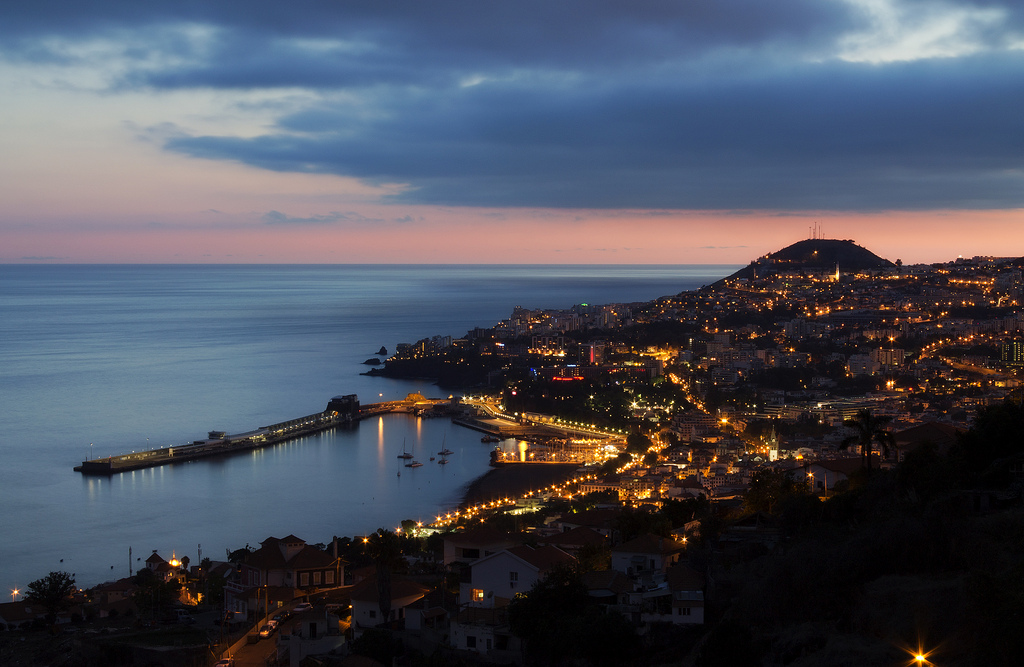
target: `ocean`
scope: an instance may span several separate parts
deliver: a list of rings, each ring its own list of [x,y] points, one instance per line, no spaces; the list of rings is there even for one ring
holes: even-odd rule
[[[447,422],[394,415],[245,454],[101,477],[87,477],[71,471],[81,460],[202,439],[210,429],[235,433],[324,410],[331,396],[357,393],[362,403],[401,398],[415,390],[431,398],[448,395],[429,383],[366,377],[363,362],[385,348],[435,335],[460,336],[476,326],[489,326],[510,315],[513,308],[569,308],[575,304],[644,301],[709,284],[739,268],[731,265],[664,266],[356,265],[306,266],[107,265],[0,265],[0,503],[6,535],[0,542],[0,586],[17,589],[55,569],[71,572],[82,587],[129,575],[155,549],[163,556],[224,559],[226,551],[293,533],[311,544],[397,526],[402,519],[425,520],[458,504],[466,484],[486,472],[490,445],[480,443],[479,434]],[[410,470],[400,466],[403,442],[426,466]],[[446,467],[426,462],[443,444],[456,452]]]

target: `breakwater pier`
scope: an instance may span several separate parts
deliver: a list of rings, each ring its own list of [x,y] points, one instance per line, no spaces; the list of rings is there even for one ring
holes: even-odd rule
[[[400,401],[360,406],[357,395],[347,395],[333,397],[324,411],[259,428],[248,432],[230,435],[221,431],[209,431],[207,439],[132,453],[87,460],[73,468],[77,472],[93,475],[110,475],[128,471],[249,451],[291,440],[339,426],[351,424],[362,418],[389,412],[404,411],[405,402]]]

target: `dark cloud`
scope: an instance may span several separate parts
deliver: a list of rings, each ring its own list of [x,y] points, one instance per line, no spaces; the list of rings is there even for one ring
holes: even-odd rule
[[[267,169],[345,174],[377,183],[411,183],[411,188],[396,198],[406,202],[494,206],[850,209],[1000,207],[1024,205],[1024,119],[1023,53],[879,66],[847,63],[813,64],[781,70],[761,70],[761,76],[738,80],[662,81],[600,89],[559,90],[539,85],[482,85],[455,91],[447,99],[398,97],[380,105],[381,113],[368,118],[358,110],[326,105],[281,118],[280,131],[253,138],[197,137],[170,139],[167,148],[197,157],[238,160]]]
[[[0,53],[9,58],[59,64],[86,61],[97,50],[66,48],[77,40],[107,43],[119,65],[107,77],[112,89],[302,89],[306,95],[261,136],[190,136],[177,131],[153,135],[166,149],[199,158],[237,161],[269,170],[340,174],[373,183],[405,184],[394,201],[454,205],[610,208],[843,210],[1024,207],[1023,50],[1007,50],[1024,27],[1022,3],[1009,0],[894,0],[910,27],[942,12],[996,10],[966,25],[959,37],[974,44],[975,55],[858,65],[836,59],[844,36],[870,30],[877,18],[853,3],[821,0],[721,0],[706,2],[593,0],[447,1],[357,1],[179,0],[72,2],[41,0],[8,7],[0,27]],[[340,220],[293,218],[273,211],[264,220],[274,224],[315,224]]]

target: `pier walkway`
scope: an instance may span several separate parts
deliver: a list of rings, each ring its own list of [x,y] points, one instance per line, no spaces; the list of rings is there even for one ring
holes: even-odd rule
[[[76,472],[95,475],[109,475],[134,470],[253,450],[302,437],[339,426],[348,425],[366,417],[400,410],[406,403],[401,401],[360,406],[356,395],[347,395],[332,398],[326,409],[321,412],[263,427],[244,433],[231,435],[217,431],[209,431],[208,439],[194,441],[188,444],[170,446],[144,451],[83,461],[81,465],[73,467]]]

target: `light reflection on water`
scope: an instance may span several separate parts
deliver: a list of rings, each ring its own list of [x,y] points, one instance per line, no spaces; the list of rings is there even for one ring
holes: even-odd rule
[[[478,434],[440,419],[421,421],[405,416],[384,417],[350,430],[338,430],[242,455],[135,471],[108,478],[83,477],[70,469],[81,460],[188,442],[214,429],[237,433],[322,410],[332,395],[355,393],[365,402],[397,399],[415,391],[432,398],[447,394],[422,381],[392,381],[360,375],[377,349],[437,334],[458,336],[508,316],[515,305],[566,308],[581,302],[600,303],[648,299],[709,283],[739,267],[294,266],[0,266],[0,403],[4,411],[0,495],[6,533],[18,537],[0,541],[0,585],[21,586],[57,568],[76,573],[79,583],[89,585],[127,573],[127,547],[144,557],[154,550],[197,558],[200,542],[205,556],[222,559],[226,550],[293,533],[312,542],[388,527],[416,512],[428,515],[458,501],[464,485],[487,470],[490,446],[480,443]],[[398,456],[404,439],[424,468],[404,469]],[[446,467],[428,460],[444,441],[455,453]]]

